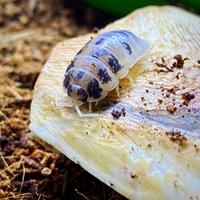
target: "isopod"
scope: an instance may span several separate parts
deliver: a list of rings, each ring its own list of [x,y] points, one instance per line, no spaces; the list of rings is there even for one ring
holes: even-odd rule
[[[80,105],[86,102],[97,102],[106,96],[109,92],[117,87],[119,83],[119,80],[123,78],[127,75],[130,68],[133,67],[137,60],[143,56],[147,51],[149,47],[149,43],[145,40],[141,39],[131,32],[124,30],[115,30],[113,31],[106,32],[92,39],[76,54],[74,58],[70,64],[67,68],[65,75],[63,84],[66,91],[68,95],[72,98],[72,102],[76,105]],[[80,115],[80,109],[79,112]]]

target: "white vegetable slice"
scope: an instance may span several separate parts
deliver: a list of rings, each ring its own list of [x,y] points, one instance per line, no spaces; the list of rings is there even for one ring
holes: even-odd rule
[[[86,170],[131,200],[190,199],[200,199],[200,90],[200,68],[196,61],[200,59],[200,20],[198,16],[177,8],[168,6],[164,7],[148,7],[136,11],[124,18],[109,25],[99,32],[119,29],[132,31],[152,44],[148,54],[143,57],[128,74],[128,78],[132,79],[133,85],[129,85],[126,78],[120,81],[121,85],[119,103],[102,110],[99,118],[80,118],[73,108],[55,107],[56,91],[62,91],[63,77],[67,66],[76,53],[90,38],[91,34],[68,40],[55,47],[37,82],[31,106],[31,122],[30,126],[33,138],[39,138],[51,145],[75,162],[79,163]],[[163,58],[167,62],[177,54],[180,54],[191,59],[186,61],[183,68],[175,68],[169,72],[158,72],[159,67],[154,62]],[[125,107],[126,116],[122,116],[115,120],[111,114],[113,110],[120,107]],[[192,93],[195,97],[190,99],[188,105],[183,105],[183,95],[187,92]],[[176,92],[170,92],[172,88],[176,88]],[[180,77],[175,77],[180,71]],[[167,98],[166,93],[170,93]]]

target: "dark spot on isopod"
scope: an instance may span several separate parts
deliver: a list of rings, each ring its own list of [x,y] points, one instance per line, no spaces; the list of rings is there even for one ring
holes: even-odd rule
[[[107,82],[112,80],[112,79],[109,75],[106,69],[102,69],[100,68],[98,72],[98,75],[100,79],[103,83],[107,83]]]
[[[67,88],[68,96],[70,92],[71,94],[73,90],[72,89],[72,85],[70,83]]]
[[[84,73],[85,72],[79,71],[77,74],[76,78],[78,79],[76,80],[79,80],[83,77]]]
[[[103,90],[101,89],[97,80],[93,78],[90,83],[89,83],[87,87],[87,91],[89,95],[89,97],[93,97],[95,99],[99,99],[101,97],[101,93]]]
[[[122,31],[118,31],[115,33],[119,33],[127,37],[128,39],[129,36],[127,31],[121,30]]]
[[[103,49],[99,50],[93,55],[92,56],[98,59],[103,60],[103,61],[108,63],[110,66],[110,68],[113,73],[117,73],[122,67],[119,63],[118,59],[111,53],[110,53],[105,49],[101,48]],[[107,60],[108,58],[108,62]]]
[[[84,102],[86,102],[88,97],[88,94],[86,90],[80,86],[72,83],[73,84],[69,84],[67,87],[67,94],[71,97],[75,98],[77,100]]]
[[[79,96],[79,100],[83,101],[81,102],[86,102],[88,97],[88,95],[86,91],[82,88],[79,88],[77,94]]]
[[[108,64],[111,66],[111,70],[115,73],[116,73],[122,68],[118,61],[118,59],[114,56],[110,54],[109,60]]]
[[[105,38],[103,38],[101,37],[100,39],[96,41],[95,45],[98,45],[102,43],[103,41],[104,43]]]
[[[132,50],[129,44],[125,42],[122,42],[123,45],[126,50],[128,51],[128,52],[130,56],[132,54]]]

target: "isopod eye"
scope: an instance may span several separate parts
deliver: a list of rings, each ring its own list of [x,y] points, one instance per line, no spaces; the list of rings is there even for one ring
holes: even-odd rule
[[[74,84],[69,84],[66,89],[67,89],[67,91],[68,95],[74,99],[82,102],[86,102],[88,98],[88,94],[86,90],[78,85]]]

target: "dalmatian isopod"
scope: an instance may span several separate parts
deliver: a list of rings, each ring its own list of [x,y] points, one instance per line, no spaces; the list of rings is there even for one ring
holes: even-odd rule
[[[149,47],[149,43],[146,41],[137,37],[135,34],[126,30],[116,30],[112,31],[106,32],[92,39],[77,53],[69,66],[68,66],[66,71],[63,85],[68,95],[72,98],[73,102],[85,103],[86,102],[97,102],[106,96],[108,92],[116,88],[119,83],[119,79],[124,78],[127,74],[130,68],[133,67],[137,60],[143,56],[147,51]]]

